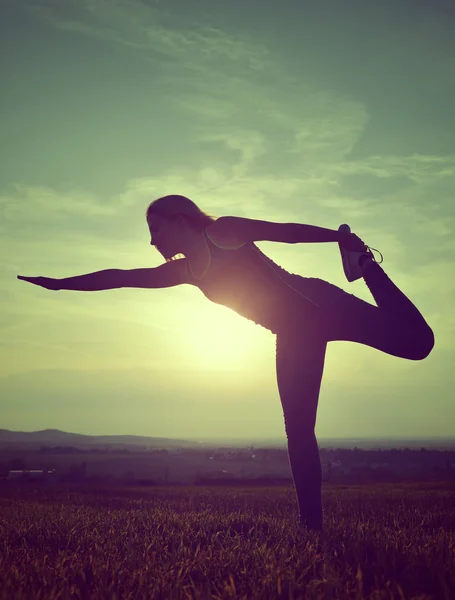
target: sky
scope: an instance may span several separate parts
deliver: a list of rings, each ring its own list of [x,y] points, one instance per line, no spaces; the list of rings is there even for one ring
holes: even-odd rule
[[[351,1],[187,0],[5,0],[0,21],[0,120],[0,428],[28,431],[50,428],[86,434],[132,434],[192,439],[225,438],[286,438],[275,372],[275,335],[226,308],[209,302],[196,287],[185,285],[164,289],[121,289],[95,292],[51,291],[17,280],[16,275],[66,277],[110,268],[129,269],[159,266],[164,260],[150,243],[144,214],[149,202],[165,194],[185,194],[212,216],[230,215],[281,222],[297,222],[335,229],[343,222],[384,256],[383,269],[420,310],[435,332],[435,348],[424,361],[407,361],[355,343],[332,342],[328,345],[316,427],[318,438],[455,436],[455,236],[455,9],[449,1],[387,0],[380,2]],[[344,276],[337,244],[292,244],[257,242],[260,249],[291,273],[324,279],[370,302],[374,302],[363,280],[349,283]]]

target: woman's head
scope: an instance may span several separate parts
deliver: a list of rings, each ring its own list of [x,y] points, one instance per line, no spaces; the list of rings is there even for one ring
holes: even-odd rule
[[[208,225],[214,221],[215,217],[204,212],[190,199],[181,195],[169,195],[158,198],[149,204],[146,215],[147,222],[151,236],[151,242],[164,257],[167,261],[175,259],[183,251],[182,243],[188,238],[188,234],[192,235],[202,232]]]

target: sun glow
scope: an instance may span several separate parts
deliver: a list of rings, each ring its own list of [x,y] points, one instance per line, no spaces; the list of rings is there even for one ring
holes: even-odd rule
[[[223,307],[215,305],[205,305],[204,307],[188,311],[191,316],[182,323],[180,333],[189,360],[195,365],[214,370],[237,370],[257,362],[262,337],[256,326]]]

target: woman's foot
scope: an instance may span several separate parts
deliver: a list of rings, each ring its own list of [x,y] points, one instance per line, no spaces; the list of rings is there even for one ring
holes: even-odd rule
[[[352,282],[363,277],[363,272],[359,260],[366,253],[352,250],[348,250],[338,243],[341,255],[344,272],[346,277],[349,282]],[[346,224],[339,225],[338,231],[344,233],[351,233],[350,227]]]
[[[344,272],[346,277],[349,282],[355,281],[363,277],[363,270],[372,262],[370,261],[376,262],[373,254],[368,246],[366,246],[366,250],[358,251],[352,250],[348,250],[338,243],[341,255]],[[339,226],[338,231],[345,233],[352,233],[348,224],[343,224]]]

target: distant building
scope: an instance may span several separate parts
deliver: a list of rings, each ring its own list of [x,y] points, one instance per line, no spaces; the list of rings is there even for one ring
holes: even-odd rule
[[[7,478],[8,480],[23,481],[35,481],[52,480],[55,475],[55,471],[41,470],[10,470]]]

